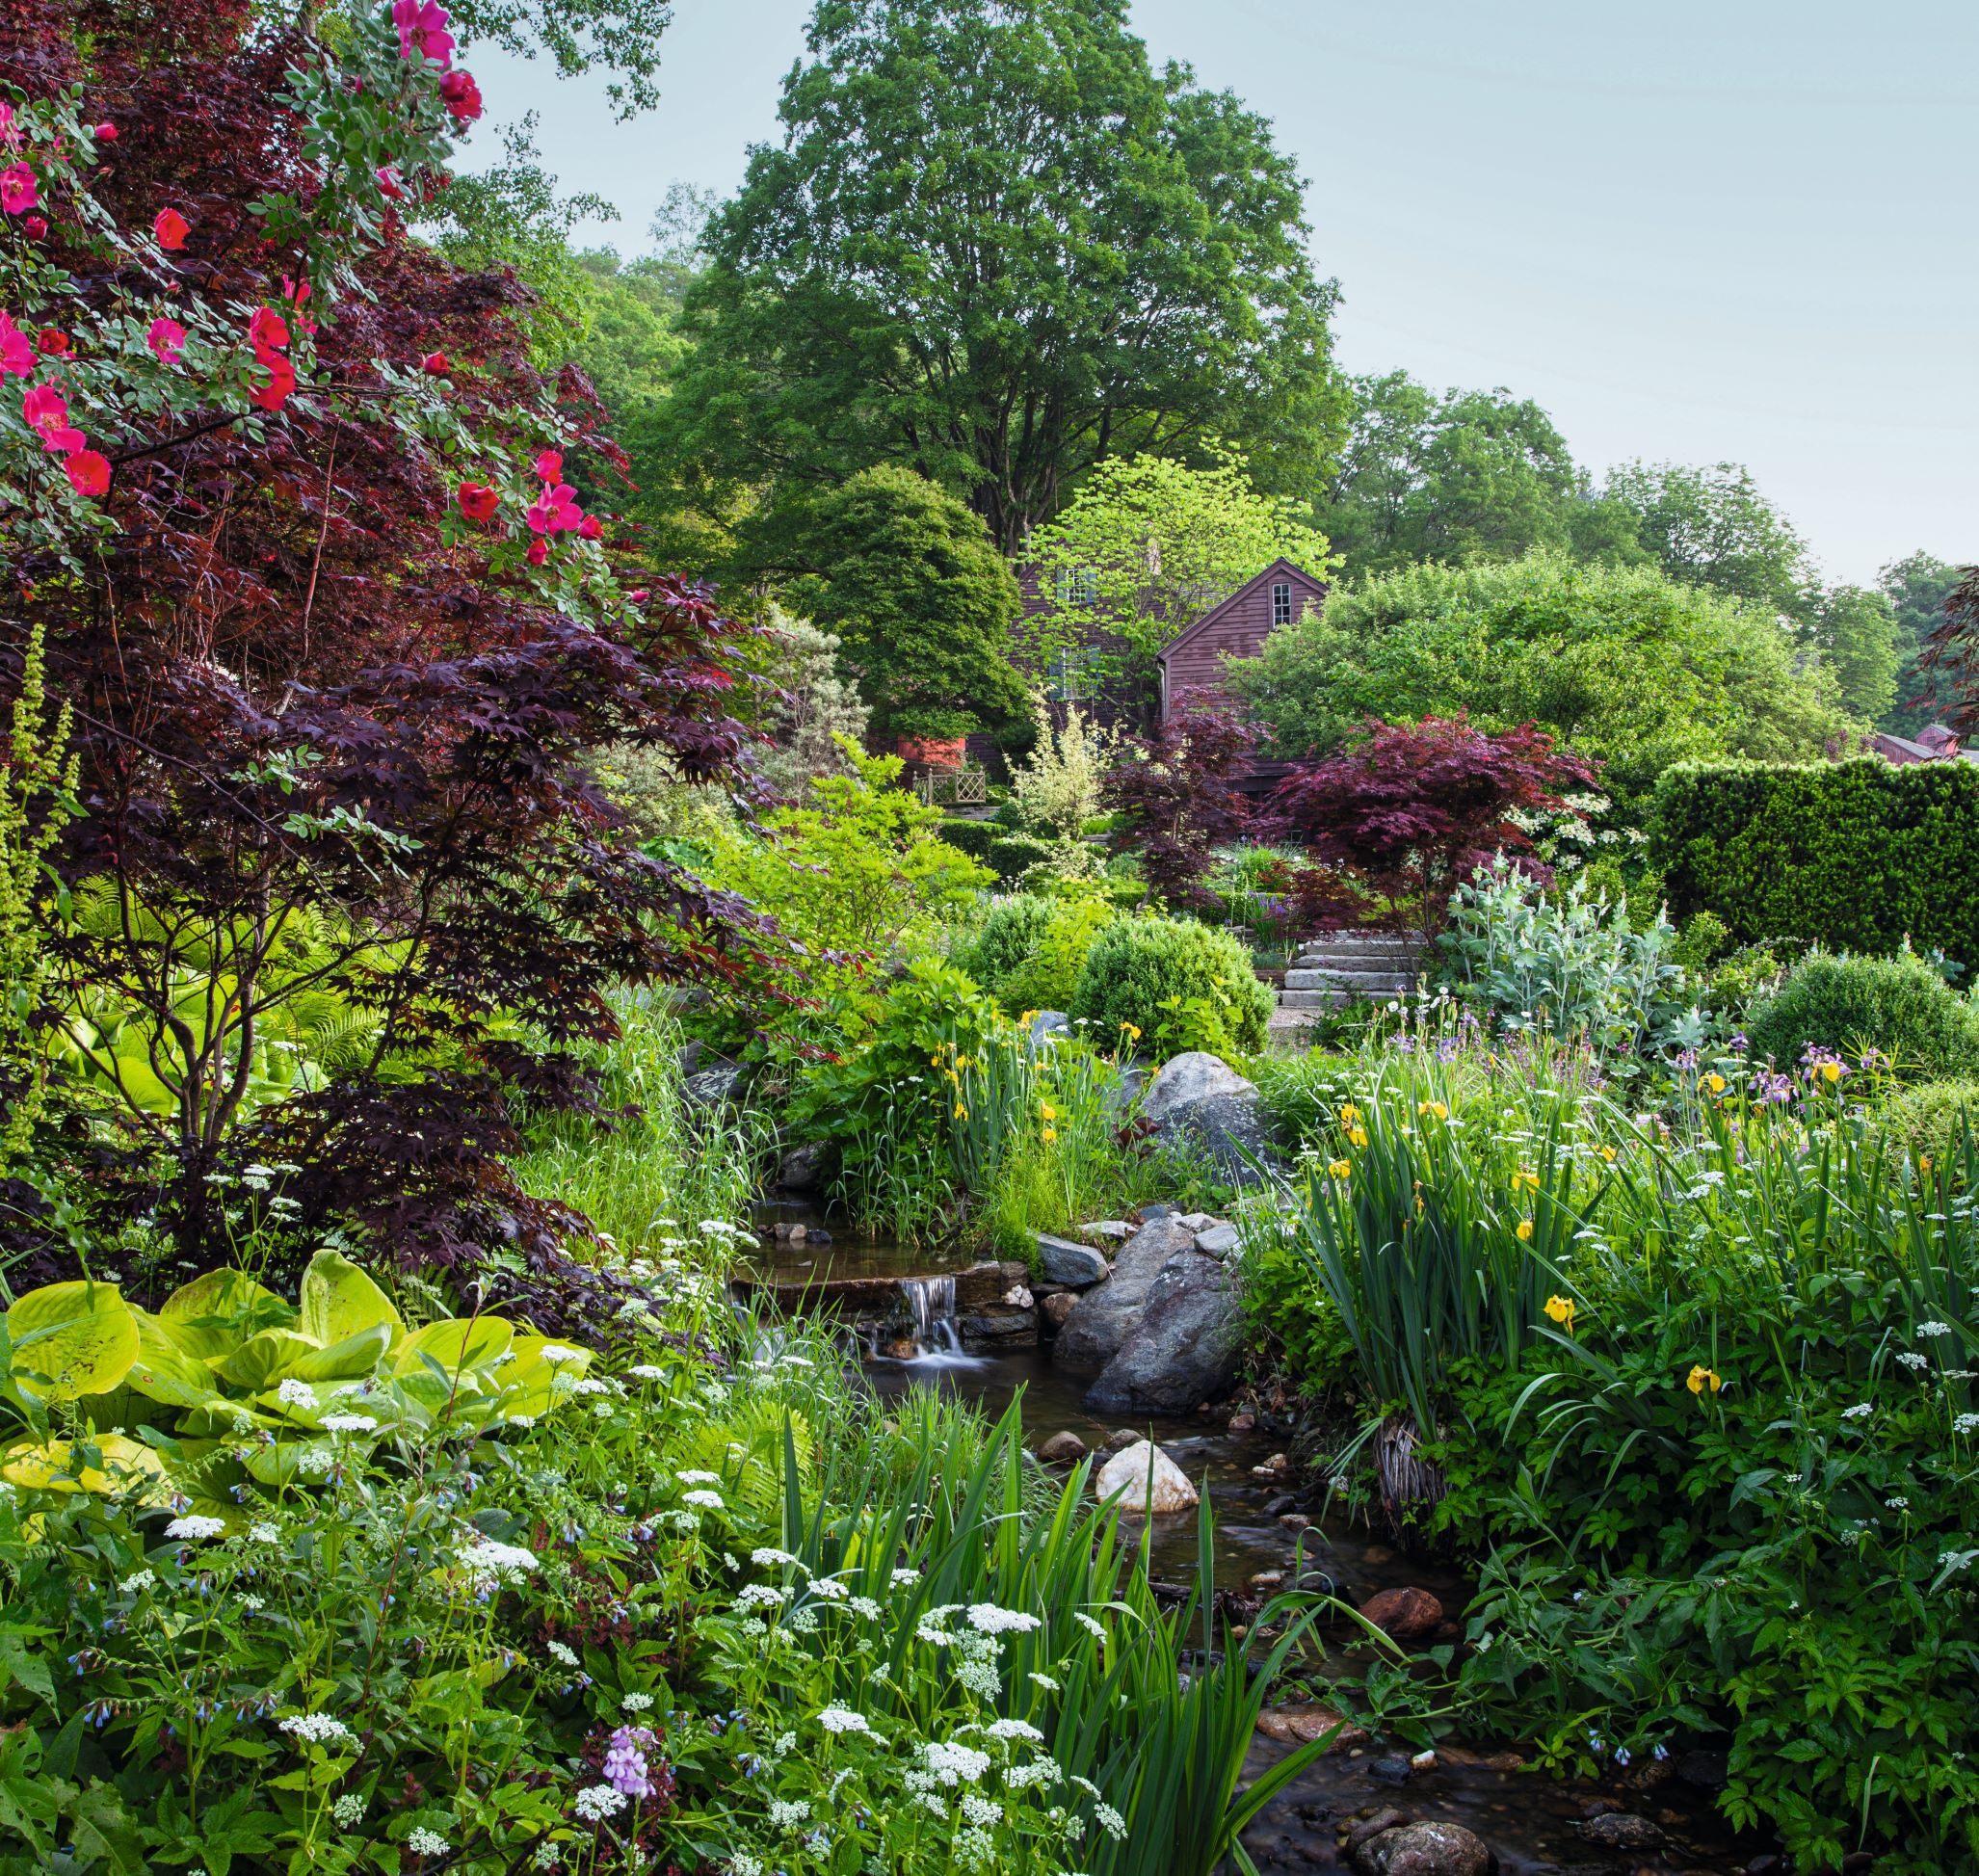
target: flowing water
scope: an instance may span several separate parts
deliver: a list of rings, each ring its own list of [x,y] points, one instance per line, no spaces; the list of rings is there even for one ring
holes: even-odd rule
[[[1782,1868],[1763,1836],[1735,1836],[1717,1815],[1708,1790],[1659,1765],[1601,1781],[1559,1780],[1513,1769],[1504,1751],[1446,1744],[1428,1770],[1410,1770],[1407,1748],[1378,1743],[1323,1757],[1262,1814],[1244,1840],[1263,1876],[1352,1866],[1335,1834],[1346,1823],[1390,1806],[1415,1819],[1464,1823],[1492,1847],[1501,1876],[1734,1876],[1735,1872]],[[976,1403],[994,1417],[1019,1398],[1028,1444],[1069,1430],[1095,1451],[1122,1425],[1156,1440],[1207,1493],[1217,1520],[1212,1588],[1243,1592],[1253,1574],[1275,1572],[1358,1605],[1379,1590],[1412,1585],[1436,1594],[1452,1619],[1461,1615],[1472,1586],[1453,1566],[1408,1557],[1343,1515],[1330,1512],[1301,1530],[1280,1521],[1284,1481],[1253,1472],[1283,1446],[1269,1434],[1229,1431],[1225,1418],[1135,1419],[1091,1414],[1083,1404],[1089,1378],[1059,1369],[1043,1348],[979,1356],[963,1351],[954,1316],[954,1275],[930,1269],[925,1255],[909,1275],[892,1247],[834,1241],[829,1251],[831,1276],[854,1274],[838,1261],[848,1256],[861,1276],[893,1276],[913,1329],[910,1342],[866,1340],[863,1366],[871,1386],[883,1398],[933,1387]],[[1150,1568],[1158,1580],[1185,1583],[1197,1570],[1197,1518],[1192,1512],[1149,1519]],[[1591,1816],[1619,1810],[1648,1819],[1664,1833],[1656,1850],[1608,1851],[1585,1839],[1578,1828]],[[1328,1632],[1326,1661],[1317,1676],[1358,1676],[1369,1658],[1337,1625]],[[1258,1737],[1250,1763],[1254,1774],[1294,1748]],[[773,1259],[779,1278],[805,1280],[792,1266],[806,1248],[778,1245]]]

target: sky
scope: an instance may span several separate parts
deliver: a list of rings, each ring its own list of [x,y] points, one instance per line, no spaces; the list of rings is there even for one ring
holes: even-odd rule
[[[1830,580],[1872,583],[1881,567],[1919,547],[1962,564],[1979,555],[1979,5],[1964,0],[1671,0],[1651,9],[1595,0],[1133,0],[1132,20],[1157,64],[1176,59],[1266,117],[1305,175],[1314,266],[1341,283],[1336,356],[1353,373],[1404,369],[1433,385],[1504,386],[1547,408],[1579,460],[1598,473],[1619,461],[1742,462],[1806,537]],[[475,142],[492,156],[493,127],[533,109],[543,163],[567,190],[590,190],[617,204],[621,221],[586,231],[633,254],[671,181],[732,191],[753,143],[776,141],[778,91],[803,47],[809,0],[674,0],[656,112],[615,123],[599,80],[558,81],[551,66],[478,48],[471,61],[490,108]]]

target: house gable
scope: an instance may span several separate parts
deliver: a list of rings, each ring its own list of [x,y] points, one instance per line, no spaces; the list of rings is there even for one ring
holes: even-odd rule
[[[1224,664],[1226,657],[1254,657],[1272,631],[1324,603],[1329,585],[1281,557],[1196,621],[1157,654],[1163,673],[1163,713],[1165,717],[1185,695],[1224,700]]]

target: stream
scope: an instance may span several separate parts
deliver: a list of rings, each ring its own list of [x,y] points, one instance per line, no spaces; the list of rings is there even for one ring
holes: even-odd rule
[[[954,1274],[889,1244],[834,1233],[829,1244],[766,1244],[757,1264],[778,1285],[856,1282],[864,1308],[880,1284],[899,1285],[898,1323],[912,1322],[911,1347],[894,1332],[856,1342],[866,1381],[883,1399],[933,1387],[977,1404],[994,1417],[1019,1398],[1027,1446],[1069,1430],[1096,1454],[1122,1425],[1156,1441],[1207,1494],[1216,1518],[1214,1587],[1243,1593],[1255,1573],[1304,1572],[1306,1587],[1324,1588],[1358,1606],[1380,1590],[1412,1586],[1433,1592],[1451,1620],[1461,1617],[1472,1586],[1452,1565],[1407,1556],[1339,1511],[1328,1511],[1303,1530],[1286,1526],[1275,1513],[1287,1482],[1253,1476],[1253,1470],[1284,1447],[1280,1435],[1228,1429],[1227,1418],[1132,1419],[1094,1415],[1082,1404],[1091,1377],[1056,1367],[1047,1345],[972,1354],[963,1350],[953,1316]],[[1391,1807],[1412,1821],[1447,1820],[1467,1826],[1491,1848],[1502,1876],[1727,1876],[1785,1870],[1769,1835],[1732,1833],[1712,1805],[1710,1755],[1694,1754],[1595,1780],[1561,1780],[1515,1768],[1517,1755],[1501,1744],[1443,1744],[1427,1769],[1412,1769],[1408,1746],[1380,1741],[1324,1756],[1265,1810],[1243,1838],[1261,1874],[1353,1867],[1340,1832]],[[1197,1513],[1154,1517],[1148,1538],[1153,1575],[1187,1582],[1197,1570]],[[1648,1819],[1662,1839],[1653,1848],[1607,1848],[1583,1834],[1604,1812]],[[1357,1676],[1371,1657],[1351,1645],[1352,1629],[1331,1627],[1323,1676]],[[1254,1774],[1295,1748],[1259,1734],[1248,1764]],[[799,1215],[783,1207],[773,1216],[787,1223]],[[1461,1631],[1446,1619],[1444,1640]]]

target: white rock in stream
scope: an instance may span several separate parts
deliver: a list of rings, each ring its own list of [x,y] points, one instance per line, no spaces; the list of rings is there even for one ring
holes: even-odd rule
[[[1102,1502],[1121,1496],[1126,1499],[1123,1510],[1161,1513],[1187,1510],[1198,1504],[1199,1493],[1185,1473],[1162,1449],[1144,1439],[1119,1452],[1100,1469],[1095,1485],[1095,1496]]]

